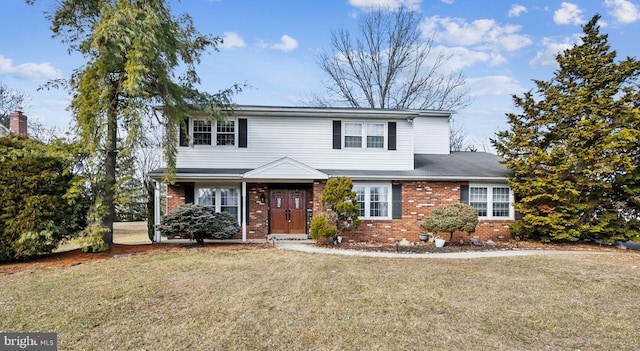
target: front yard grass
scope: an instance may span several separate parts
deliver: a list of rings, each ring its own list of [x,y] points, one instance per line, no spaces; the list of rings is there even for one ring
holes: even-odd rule
[[[51,268],[0,276],[0,331],[31,332],[57,332],[60,350],[438,350],[637,350],[640,343],[640,292],[639,255],[622,253],[579,254],[462,260],[361,258],[272,250],[240,252],[175,252],[94,262],[73,267]]]

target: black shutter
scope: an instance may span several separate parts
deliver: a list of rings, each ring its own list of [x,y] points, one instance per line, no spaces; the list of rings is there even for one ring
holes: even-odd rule
[[[400,184],[392,184],[392,219],[401,219],[402,217],[402,185]]]
[[[518,220],[524,219],[523,218],[523,214],[520,212],[519,211],[515,211],[515,219]],[[515,203],[519,203],[521,199],[519,196],[515,196]]]
[[[469,185],[461,185],[460,188],[460,203],[469,204]]]
[[[241,148],[247,148],[247,119],[242,118],[244,119],[238,119],[238,125],[239,129],[238,136],[239,140],[238,141],[238,147]]]
[[[188,139],[189,133],[189,118],[185,118],[184,124],[185,123],[184,127],[181,125],[179,125],[179,146],[189,146],[189,137]]]
[[[397,138],[396,133],[396,122],[388,122],[388,150],[396,150],[396,142]]]
[[[340,120],[334,120],[333,123],[333,149],[341,149],[341,124],[342,124]]]
[[[194,190],[194,185],[192,184],[186,184],[184,185],[185,189],[185,204],[193,204],[194,202],[194,195],[195,197]]]

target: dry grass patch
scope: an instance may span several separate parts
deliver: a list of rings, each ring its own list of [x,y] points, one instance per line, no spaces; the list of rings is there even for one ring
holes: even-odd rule
[[[640,342],[640,315],[637,311],[640,294],[639,255],[619,260],[621,254],[541,256],[464,260],[396,259],[360,258],[322,255],[274,250],[241,252],[180,252],[104,261],[74,267],[46,269],[0,277],[0,331],[56,331],[61,349],[232,350],[427,350],[636,350]]]

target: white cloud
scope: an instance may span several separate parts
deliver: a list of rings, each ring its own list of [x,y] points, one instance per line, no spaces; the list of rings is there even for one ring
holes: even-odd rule
[[[281,42],[270,46],[271,49],[280,50],[284,52],[288,52],[293,50],[297,48],[298,46],[298,42],[293,38],[288,35],[283,35],[281,38]]]
[[[479,63],[485,63],[491,66],[499,66],[506,63],[507,61],[505,57],[497,53],[490,53],[471,50],[464,47],[450,47],[452,48],[437,47],[436,50],[441,50],[452,55],[445,65],[447,70],[454,71],[462,70],[463,68],[472,66]]]
[[[414,10],[419,9],[422,0],[349,0],[349,5],[366,10],[369,10],[374,8],[378,8],[397,9],[403,6],[409,9]]]
[[[562,25],[572,24],[576,25],[584,23],[584,19],[582,17],[582,10],[576,4],[565,2],[563,2],[560,9],[556,10],[553,17],[555,23]]]
[[[495,76],[490,76],[478,78],[467,78],[467,88],[469,89],[469,93],[471,97],[493,96],[498,95],[512,95],[523,91],[524,89],[514,78],[514,77],[502,75]]]
[[[60,78],[62,77],[61,71],[52,67],[50,63],[47,62],[43,63],[26,63],[18,65],[14,65],[12,60],[1,55],[0,56],[0,75],[5,74],[21,79],[26,79],[32,81],[42,81]]]
[[[527,36],[517,33],[521,30],[521,26],[515,25],[509,25],[501,26],[492,19],[479,19],[467,24],[464,19],[458,18],[435,16],[425,19],[421,25],[422,32],[426,34],[435,33],[435,40],[455,45],[466,46],[473,46],[484,49],[515,51],[528,45],[532,44],[532,40]]]
[[[441,0],[443,3],[448,4],[453,4],[455,0]]]
[[[636,5],[627,0],[605,0],[604,5],[609,8],[611,8],[610,14],[616,18],[616,20],[622,23],[631,23],[640,20],[640,13]]]
[[[582,42],[577,34],[573,37],[566,38],[561,42],[557,42],[550,38],[543,38],[543,45],[546,47],[542,50],[537,52],[535,57],[528,63],[533,67],[548,66],[552,66],[557,65],[556,56],[561,53],[565,50],[570,48],[577,43]]]
[[[519,17],[522,13],[526,13],[527,12],[527,8],[524,6],[518,4],[514,4],[508,12],[508,16],[511,17]]]
[[[229,49],[237,47],[245,47],[245,43],[243,39],[237,33],[233,32],[225,32],[223,38],[223,43],[220,45],[222,48]]]

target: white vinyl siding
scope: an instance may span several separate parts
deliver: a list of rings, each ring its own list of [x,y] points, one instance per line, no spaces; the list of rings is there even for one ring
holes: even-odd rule
[[[449,140],[450,134],[449,125],[449,121],[447,117],[430,117],[428,118],[415,118],[413,121],[413,137],[414,143],[413,147],[416,154],[450,154],[450,144]]]
[[[391,207],[392,203],[391,194],[391,184],[385,183],[354,183],[353,189],[357,195],[357,200],[360,207],[359,217],[362,219],[391,219]]]
[[[319,170],[328,169],[372,170],[412,170],[414,165],[413,150],[413,133],[411,124],[404,120],[397,120],[397,142],[395,151],[377,148],[353,148],[333,149],[332,138],[333,126],[331,118],[315,118],[293,117],[280,118],[268,117],[249,117],[247,121],[248,148],[228,147],[179,147],[177,161],[177,168],[219,168],[254,169],[285,157],[289,157],[308,166]],[[342,139],[345,135],[343,126]]]

